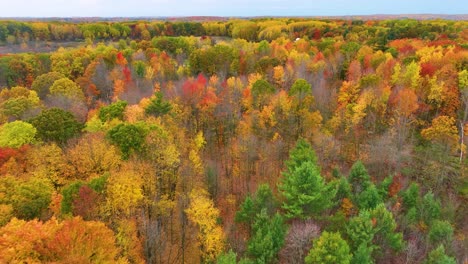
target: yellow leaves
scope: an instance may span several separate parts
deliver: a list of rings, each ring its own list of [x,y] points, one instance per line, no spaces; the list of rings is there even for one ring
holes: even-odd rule
[[[67,155],[71,163],[75,168],[80,179],[88,179],[100,176],[105,172],[109,171],[118,167],[122,161],[117,150],[113,145],[109,145],[105,140],[103,134],[95,133],[93,134],[86,134],[79,140],[75,146],[68,150]]]
[[[28,171],[30,174],[32,176],[49,180],[52,184],[57,185],[62,185],[66,183],[73,176],[74,172],[73,168],[68,164],[67,159],[63,152],[61,148],[56,145],[55,143],[35,147],[30,150],[27,157]]]
[[[206,143],[205,138],[204,140],[203,132],[201,131],[198,133],[197,133],[196,137],[194,139],[194,146],[196,147],[197,151],[202,149],[203,147]]]
[[[249,74],[248,79],[248,86],[251,87],[252,87],[255,82],[259,80],[263,79],[262,75],[258,73],[251,73],[253,74]]]
[[[13,207],[11,204],[1,204],[0,202],[0,227],[4,225],[9,222],[12,217],[14,216]]]
[[[445,99],[444,87],[444,83],[443,81],[439,83],[437,81],[437,77],[434,76],[433,78],[429,79],[429,93],[428,97],[429,101],[435,105],[436,107],[440,107],[444,101]]]
[[[420,63],[423,63],[431,61],[438,61],[442,59],[444,55],[443,54],[443,48],[440,46],[435,46],[437,47],[431,46],[426,46],[422,48],[417,50],[416,53],[417,56],[420,57]]]
[[[220,216],[219,210],[215,207],[206,190],[200,188],[192,190],[190,194],[190,205],[185,211],[190,221],[198,226],[199,230],[198,240],[201,246],[202,256],[205,262],[211,262],[215,260],[217,256],[223,252],[224,248],[224,234],[222,228],[217,224],[217,220]]]
[[[299,52],[295,49],[294,49],[290,52],[288,60],[289,59],[294,61],[295,65],[300,65],[305,64],[310,61],[310,57],[309,54],[305,53]]]
[[[281,88],[284,82],[284,68],[280,65],[273,68],[273,78],[276,84]]]
[[[396,85],[396,84],[400,83],[401,71],[401,67],[400,63],[396,63],[393,70],[393,73],[391,77],[391,81],[392,85]]]
[[[203,166],[203,162],[199,154],[200,151],[206,143],[206,142],[203,136],[203,133],[200,131],[195,137],[193,141],[193,146],[192,148],[189,152],[189,159],[191,162],[193,166],[196,173],[200,175],[203,174],[203,170],[204,170]]]
[[[130,216],[143,199],[143,193],[142,188],[143,180],[141,176],[129,166],[126,166],[119,171],[111,173],[107,186],[107,204],[106,202],[107,210],[112,214],[122,214],[128,216]]]
[[[440,116],[432,119],[432,125],[427,128],[422,130],[421,134],[425,139],[454,148],[458,147],[458,132],[455,119],[453,117],[445,116]]]
[[[243,83],[241,79],[237,77],[229,77],[226,82],[228,88],[238,90],[238,91],[242,90],[243,86]]]
[[[264,128],[269,128],[274,127],[277,123],[274,112],[274,107],[270,105],[263,107],[262,111],[259,114],[259,125]]]
[[[411,87],[412,89],[416,89],[419,87],[421,80],[420,72],[421,68],[419,64],[413,61],[413,62],[406,66],[406,71],[404,75],[403,76],[404,84],[407,86]]]

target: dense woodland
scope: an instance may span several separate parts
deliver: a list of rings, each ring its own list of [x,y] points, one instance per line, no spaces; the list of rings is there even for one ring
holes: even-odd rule
[[[18,45],[31,52],[38,43],[77,42],[77,47],[59,49],[49,53],[28,52],[0,55],[0,254],[0,263],[373,263],[466,263],[468,259],[468,157],[468,21],[385,20],[377,21],[315,20],[278,18],[197,22],[174,22],[142,21],[77,23],[0,21],[0,45]]]

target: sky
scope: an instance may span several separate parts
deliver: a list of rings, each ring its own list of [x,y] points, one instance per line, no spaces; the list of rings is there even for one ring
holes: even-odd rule
[[[229,0],[93,0],[0,0],[0,17],[88,17],[92,16],[107,17],[163,16],[300,16],[368,15],[373,14],[468,14],[468,0]]]

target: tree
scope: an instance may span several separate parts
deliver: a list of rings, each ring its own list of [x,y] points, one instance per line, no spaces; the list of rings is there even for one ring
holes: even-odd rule
[[[296,79],[294,83],[288,93],[291,96],[297,96],[300,98],[304,98],[305,96],[306,95],[312,93],[311,86],[306,80],[302,79]]]
[[[308,251],[311,248],[313,239],[317,239],[320,234],[320,228],[314,221],[309,219],[310,220],[294,220],[291,224],[289,228],[286,236],[284,245],[280,253],[280,263],[295,263],[299,264],[304,262],[305,257]]]
[[[76,173],[77,173],[76,178],[82,179],[84,180],[103,175],[105,173],[117,168],[121,163],[121,158],[117,148],[107,143],[102,133],[86,133],[73,145],[66,152],[68,160],[75,169]]]
[[[170,112],[172,108],[172,104],[168,102],[163,100],[161,92],[157,92],[154,94],[156,98],[151,99],[149,104],[145,107],[145,112],[147,115],[160,116],[164,115]]]
[[[99,113],[98,115],[100,120],[104,122],[109,121],[113,120],[111,119],[116,119],[123,120],[124,116],[124,111],[128,104],[126,101],[118,101],[116,102],[111,104],[107,106],[104,106],[99,109]]]
[[[353,258],[353,263],[359,263],[359,261],[370,262],[372,263],[372,255],[376,252],[387,252],[386,249],[391,249],[395,251],[399,251],[403,249],[404,242],[402,233],[396,232],[397,225],[391,212],[388,211],[383,204],[380,204],[372,210],[361,210],[358,216],[353,217],[348,223],[346,229],[347,236],[349,237],[353,251],[357,252]]]
[[[71,113],[58,108],[53,108],[42,111],[41,114],[33,118],[29,121],[37,130],[36,136],[40,139],[47,142],[53,141],[62,144],[66,143],[70,139],[75,136],[79,134],[79,133],[83,127],[83,124],[79,123]]]
[[[122,159],[128,159],[133,152],[137,152],[142,150],[147,132],[141,127],[136,125],[130,124],[119,124],[107,132],[107,138],[114,144],[118,146],[122,153]]]
[[[219,255],[224,251],[224,234],[221,226],[216,222],[219,217],[219,210],[214,207],[212,200],[208,197],[208,193],[203,189],[193,189],[190,194],[190,203],[189,208],[185,210],[190,221],[197,225],[199,229],[198,241],[200,244],[201,256],[203,261],[208,262],[215,261]]]
[[[433,244],[441,243],[442,242],[446,244],[444,245],[449,245],[449,243],[451,243],[453,236],[453,229],[451,225],[446,221],[436,220],[432,222],[432,223],[428,234],[430,242]]]
[[[277,213],[272,217],[267,214],[266,209],[262,209],[261,212],[256,215],[252,228],[253,233],[248,242],[248,254],[254,259],[254,263],[265,264],[274,262],[277,257],[277,255],[284,243],[284,239],[286,232],[286,227],[283,219],[281,215]]]
[[[265,104],[266,104],[266,99],[267,99],[269,95],[271,95],[275,93],[275,88],[268,82],[265,80],[261,79],[256,81],[255,82],[252,86],[251,91],[253,98],[254,104],[261,106]]]
[[[51,201],[52,189],[53,191],[51,184],[47,180],[43,179],[32,179],[25,182],[20,183],[15,186],[15,190],[11,197],[11,201],[13,206],[14,212],[17,217],[28,220],[41,217],[41,215],[48,207]]]
[[[319,216],[325,210],[329,208],[333,205],[333,200],[337,191],[334,186],[330,184],[326,184],[316,163],[316,156],[310,145],[303,140],[299,140],[295,148],[291,151],[289,160],[285,162],[287,167],[283,174],[283,178],[278,187],[285,199],[283,203],[282,208],[286,210],[286,217],[291,218],[297,217],[306,218],[312,216]]]
[[[254,196],[252,198],[249,194],[240,206],[239,210],[236,214],[235,219],[238,222],[245,222],[252,225],[256,215],[264,209],[269,216],[273,216],[276,210],[276,201],[270,188],[268,184],[261,184],[258,188]]]
[[[75,100],[84,101],[84,94],[80,87],[74,82],[71,80],[65,77],[55,81],[49,89],[51,97],[52,96],[61,96],[68,99]]]
[[[364,165],[361,161],[357,161],[352,166],[348,177],[348,181],[351,185],[351,190],[354,196],[358,196],[360,193],[369,188],[371,184],[370,177]]]
[[[310,162],[305,162],[295,169],[289,174],[284,173],[284,177],[279,188],[285,198],[282,208],[286,210],[286,217],[291,218],[297,217],[306,218],[312,216],[318,216],[325,210],[329,208],[333,205],[333,199],[336,193],[336,191],[332,185],[326,185],[317,166]]]
[[[129,167],[123,167],[120,171],[111,173],[106,188],[106,193],[107,201],[106,206],[109,213],[115,215],[131,216],[142,202],[144,197],[142,188],[143,182],[143,177]]]
[[[447,255],[446,255],[444,246],[443,245],[439,245],[438,247],[430,252],[426,261],[425,260],[425,264],[455,264],[457,263],[455,259],[454,258]]]
[[[30,263],[50,262],[61,263],[125,263],[123,259],[117,259],[118,250],[115,244],[115,237],[112,231],[101,222],[87,221],[83,221],[80,217],[76,217],[60,222],[53,218],[45,223],[34,220],[26,222],[22,220],[13,219],[10,223],[0,229],[0,261],[7,263],[25,262]]]
[[[229,250],[229,252],[221,254],[218,258],[216,262],[216,264],[237,264],[237,254],[231,250]]]
[[[56,72],[50,72],[41,75],[37,77],[34,81],[31,86],[31,89],[35,91],[41,99],[44,99],[49,93],[49,89],[54,83],[56,81],[65,77],[63,74]]]
[[[24,87],[17,86],[10,89],[5,89],[1,90],[0,95],[0,113],[10,120],[13,120],[22,118],[26,118],[32,115],[36,111],[38,111],[41,105],[40,100],[36,92],[28,89]]]
[[[26,144],[29,144],[34,142],[36,132],[36,128],[32,125],[28,123],[21,121],[15,121],[5,124],[0,127],[0,147],[7,147],[18,148]]]
[[[432,120],[431,126],[421,131],[421,135],[425,138],[435,143],[440,144],[445,147],[446,150],[454,149],[454,148],[458,147],[458,130],[456,126],[455,120],[453,117],[445,116],[438,116]]]
[[[336,264],[334,263],[346,264],[350,263],[352,256],[348,245],[346,241],[342,239],[340,233],[331,233],[324,231],[320,237],[314,241],[313,246],[305,260],[306,264],[321,263],[325,263]]]

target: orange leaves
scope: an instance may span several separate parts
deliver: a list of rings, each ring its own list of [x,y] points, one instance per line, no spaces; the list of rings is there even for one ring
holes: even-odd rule
[[[398,194],[402,187],[402,178],[401,174],[397,174],[399,175],[394,176],[392,180],[392,182],[389,187],[388,194],[389,197],[393,197]]]
[[[77,263],[115,263],[118,251],[114,243],[115,238],[113,232],[102,223],[93,221],[87,222],[78,217],[70,219],[60,222],[53,218],[45,223],[34,220],[27,222],[21,220],[13,219],[5,226],[0,229],[0,262],[5,263],[40,263],[44,262]]]
[[[128,63],[126,59],[123,55],[122,52],[118,52],[117,54],[117,58],[116,63],[121,66],[124,66],[128,64],[126,63]]]
[[[341,208],[344,214],[348,217],[353,214],[354,214],[355,209],[354,209],[355,207],[351,200],[348,198],[343,198],[341,206]]]
[[[410,117],[418,108],[418,98],[414,91],[410,89],[401,89],[397,94],[396,98],[395,98],[393,103],[395,104],[395,110],[397,114],[405,117]]]

